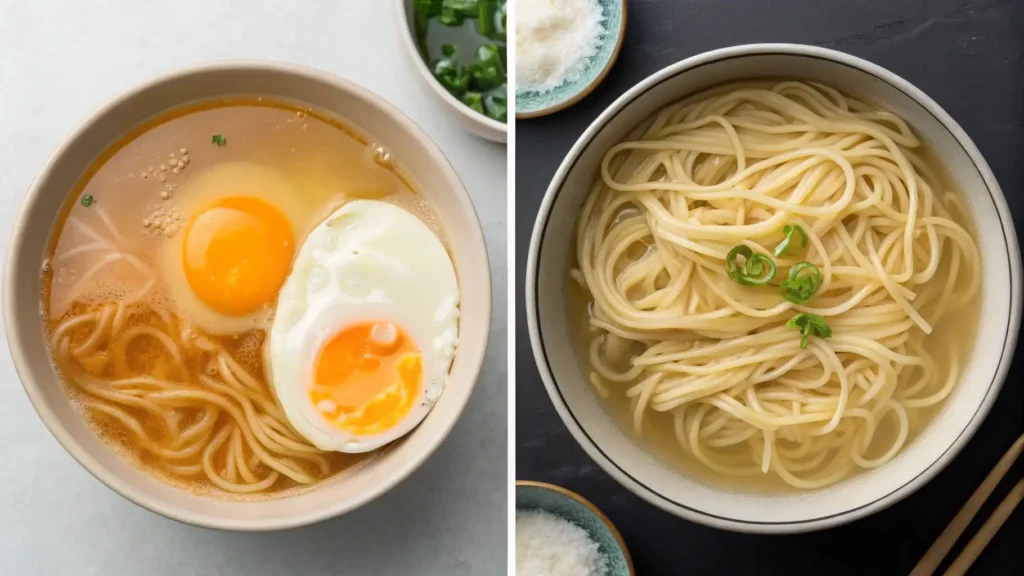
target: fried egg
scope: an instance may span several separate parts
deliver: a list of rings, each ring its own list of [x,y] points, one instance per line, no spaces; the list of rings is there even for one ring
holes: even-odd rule
[[[324,212],[324,205],[297,190],[290,181],[271,168],[250,162],[223,163],[205,170],[180,188],[167,208],[180,217],[182,231],[162,242],[161,263],[174,306],[180,316],[207,333],[218,335],[230,335],[268,326],[274,301],[289,272],[298,244]]]
[[[265,353],[266,370],[286,416],[294,429],[320,449],[352,453],[372,451],[410,432],[428,413],[444,389],[458,340],[459,289],[453,264],[440,238],[414,215],[397,206],[379,201],[357,200],[343,206],[310,232],[296,257],[291,272],[280,291]]]

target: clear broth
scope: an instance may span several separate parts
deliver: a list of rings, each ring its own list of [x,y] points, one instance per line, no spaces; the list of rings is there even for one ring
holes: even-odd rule
[[[790,485],[773,473],[742,477],[718,473],[680,449],[674,430],[672,413],[646,410],[641,433],[637,434],[633,428],[631,403],[623,392],[636,382],[619,383],[605,383],[609,393],[604,398],[591,386],[591,393],[595,394],[625,433],[636,440],[640,447],[699,482],[740,492],[769,493],[791,493],[802,491]],[[959,309],[951,310],[934,326],[933,333],[924,340],[924,349],[932,354],[954,347],[960,355],[962,373],[969,363],[980,322],[982,299],[978,296]],[[586,376],[594,370],[589,358],[590,341],[600,333],[589,325],[593,303],[591,295],[570,276],[570,271],[578,266],[574,245],[565,273],[565,295],[570,336],[579,364]],[[916,153],[932,171],[943,190],[952,190],[961,195],[962,191],[944,166],[924,144]],[[944,409],[948,398],[937,405],[911,412],[909,435],[901,451],[905,450],[936,415]],[[874,447],[888,445],[896,436],[899,430],[891,418],[881,420],[872,443]],[[978,238],[972,215],[960,215],[954,211],[950,216],[974,238]],[[935,277],[945,277],[948,273],[949,262],[944,259]],[[940,363],[939,367],[947,370],[936,374],[937,379],[945,378],[949,367]],[[867,458],[879,456],[884,450],[868,450]],[[864,472],[858,469],[854,475]]]

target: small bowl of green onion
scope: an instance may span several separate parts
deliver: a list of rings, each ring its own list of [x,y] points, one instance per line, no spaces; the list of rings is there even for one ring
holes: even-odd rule
[[[506,143],[508,110],[506,32],[507,13],[506,0],[397,0],[396,17],[413,65],[424,79],[431,92],[437,95],[454,117],[470,131],[486,139]]]

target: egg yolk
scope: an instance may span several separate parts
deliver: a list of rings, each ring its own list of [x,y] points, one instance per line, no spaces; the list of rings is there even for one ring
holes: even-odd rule
[[[398,326],[389,322],[366,322],[347,327],[328,340],[320,351],[315,364],[315,381],[308,394],[315,408],[335,427],[355,434],[370,435],[381,433],[397,425],[406,415],[417,400],[421,386],[422,372],[421,355],[414,341]]]
[[[287,219],[279,210],[267,202],[249,197],[227,197],[214,202],[191,218],[184,235],[183,267],[191,289],[202,302],[221,313],[229,315],[243,315],[256,311],[264,304],[273,301],[288,274],[294,250],[293,232]]]

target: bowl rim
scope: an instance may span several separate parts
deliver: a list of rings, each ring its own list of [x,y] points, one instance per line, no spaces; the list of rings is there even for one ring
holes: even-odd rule
[[[844,524],[886,508],[916,491],[947,466],[974,434],[991,409],[1006,378],[1017,342],[1021,319],[1021,256],[1011,214],[1001,189],[989,166],[974,143],[954,119],[932,99],[914,85],[891,71],[858,57],[835,50],[810,45],[781,43],[757,43],[734,46],[705,52],[667,66],[645,78],[620,96],[591,123],[569,151],[552,178],[543,198],[535,221],[528,251],[524,294],[527,321],[533,355],[544,386],[559,416],[577,442],[593,460],[623,486],[653,505],[674,515],[699,523],[728,530],[757,533],[790,533],[811,531]],[[637,480],[613,461],[589,436],[567,406],[548,362],[538,317],[539,294],[537,288],[540,254],[551,211],[566,177],[590,143],[613,117],[632,104],[634,100],[663,82],[697,67],[745,57],[769,55],[813,58],[866,73],[902,92],[934,117],[954,138],[974,165],[989,191],[1003,232],[1010,267],[1009,282],[1010,316],[1003,347],[988,390],[966,426],[941,455],[910,481],[893,489],[884,496],[842,512],[822,517],[780,522],[740,520],[717,515],[690,507],[661,495]]]
[[[24,249],[29,210],[43,194],[42,184],[48,180],[72,144],[97,123],[105,120],[117,107],[146,91],[180,81],[190,76],[222,72],[253,71],[307,78],[347,93],[377,108],[423,146],[432,163],[454,185],[448,192],[455,196],[460,209],[471,215],[466,234],[483,249],[484,256],[480,290],[481,305],[487,321],[483,327],[485,339],[489,341],[492,304],[490,265],[481,223],[471,197],[454,168],[435,142],[414,121],[385,99],[352,81],[322,70],[289,62],[255,59],[231,59],[212,61],[175,69],[147,79],[111,97],[87,115],[61,140],[40,169],[22,199],[11,229],[10,240],[3,268],[2,308],[9,352],[19,379],[34,409],[51,435],[88,472],[108,488],[136,505],[169,519],[186,524],[214,529],[248,532],[261,532],[288,529],[312,524],[353,511],[391,490],[419,468],[444,442],[460,418],[474,392],[485,358],[486,342],[477,354],[468,357],[466,389],[454,406],[450,419],[440,424],[435,437],[423,450],[405,462],[372,489],[344,503],[325,506],[313,512],[270,519],[230,519],[211,512],[197,515],[153,497],[124,480],[90,455],[71,434],[45,400],[28,361],[30,347],[22,338],[11,336],[20,331],[13,299],[15,288],[14,273],[17,254]],[[193,495],[220,504],[226,501]]]
[[[630,552],[620,532],[614,523],[595,505],[588,499],[577,493],[561,486],[545,482],[526,480],[516,480],[515,485],[517,489],[522,486],[542,489],[554,492],[574,500],[588,509],[607,527],[623,553],[630,576],[635,576],[635,570]],[[516,510],[520,509],[516,504]]]
[[[394,10],[397,26],[404,31],[399,35],[403,38],[403,44],[413,57],[415,67],[430,88],[442,98],[450,109],[457,112],[463,119],[472,122],[480,127],[507,137],[508,125],[476,112],[457,99],[442,86],[429,70],[416,42],[413,31],[408,24],[409,20],[407,16],[409,7],[409,0],[396,0],[397,10]]]
[[[628,19],[628,0],[616,0],[621,6],[621,19],[614,46],[611,55],[600,72],[593,80],[570,97],[562,101],[543,108],[522,112],[516,111],[516,119],[531,119],[546,116],[566,109],[576,104],[592,93],[606,78],[616,63],[624,43]],[[520,94],[517,88],[516,95]]]

